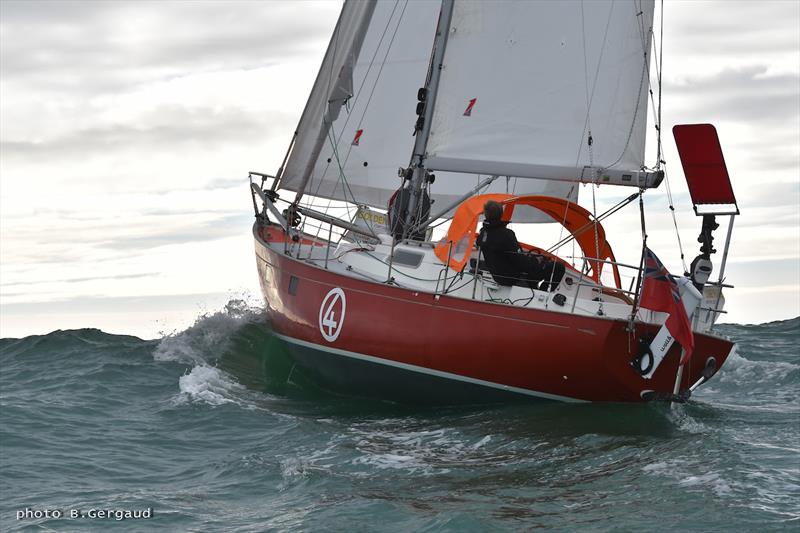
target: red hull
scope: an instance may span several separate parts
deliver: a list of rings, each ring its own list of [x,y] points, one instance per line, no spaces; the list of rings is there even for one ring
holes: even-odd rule
[[[637,337],[657,332],[658,326],[636,323],[636,335],[628,334],[627,321],[524,308],[443,296],[354,279],[283,255],[283,246],[270,247],[268,243],[285,242],[280,227],[254,227],[258,271],[272,330],[289,342],[290,351],[303,352],[300,365],[313,370],[316,356],[327,359],[323,362],[361,360],[379,368],[396,369],[500,391],[551,399],[584,401],[641,402],[643,390],[671,394],[677,369],[679,346],[675,345],[650,380],[644,380],[629,364],[638,346]],[[689,367],[683,372],[682,391],[697,381],[708,357],[715,357],[719,369],[734,346],[729,341],[709,335],[695,334],[695,351]],[[333,340],[325,340],[321,326],[323,302],[337,286],[346,297],[346,313]],[[337,374],[338,383],[348,379],[348,370]],[[349,373],[356,385],[359,376]]]

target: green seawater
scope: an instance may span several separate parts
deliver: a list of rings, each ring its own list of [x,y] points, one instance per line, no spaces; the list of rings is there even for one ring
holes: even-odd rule
[[[550,403],[418,409],[375,401],[332,397],[293,376],[260,313],[234,301],[225,310],[199,318],[191,329],[157,340],[107,334],[92,328],[0,341],[0,531],[516,531],[537,529],[571,531],[800,531],[800,318],[760,325],[723,325],[718,332],[739,342],[739,352],[686,405],[567,405]],[[113,512],[152,509],[151,518],[117,518]],[[46,511],[51,517],[18,517],[18,513]],[[111,510],[111,517],[88,516],[90,510]],[[69,512],[83,512],[85,517],[69,518]]]

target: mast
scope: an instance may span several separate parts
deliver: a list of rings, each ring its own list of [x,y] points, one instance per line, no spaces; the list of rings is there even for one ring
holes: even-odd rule
[[[404,233],[408,233],[418,221],[421,204],[420,200],[427,177],[427,173],[424,166],[426,149],[430,132],[434,108],[443,64],[443,59],[451,24],[454,0],[442,0],[439,22],[433,48],[429,79],[421,95],[424,99],[420,99],[424,106],[424,111],[421,115],[422,121],[421,127],[417,132],[411,160],[412,174],[409,187],[411,194],[406,216]]]

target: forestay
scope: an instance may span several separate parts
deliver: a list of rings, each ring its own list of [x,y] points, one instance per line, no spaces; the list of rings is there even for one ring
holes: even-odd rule
[[[416,119],[417,89],[425,85],[441,3],[433,1],[386,0],[375,2],[345,2],[340,20],[298,129],[297,138],[280,183],[281,189],[299,192],[298,198],[304,194],[384,208],[401,183],[397,170],[408,165],[414,144],[413,127]],[[540,194],[577,200],[576,184],[500,177],[486,192],[521,194]],[[443,205],[456,199],[480,181],[476,175],[440,172],[431,189],[433,199]],[[362,40],[342,35],[345,26],[355,33],[362,25],[350,21],[367,15],[366,3],[373,7]],[[352,87],[351,98],[342,98],[341,87]],[[351,46],[350,54],[337,54],[331,50]],[[328,82],[332,72],[342,72],[335,83]],[[321,118],[326,113],[335,120],[327,125]],[[324,140],[313,153],[315,144],[320,137]],[[332,111],[338,103],[340,111],[336,117]],[[344,64],[336,61],[346,56]]]
[[[452,20],[427,151],[426,167],[437,170],[477,173],[509,174],[523,177],[636,185],[643,179],[644,155],[651,31],[654,0],[619,2],[596,0],[548,2],[455,2]],[[590,148],[587,142],[590,130],[594,142]],[[657,185],[655,178],[645,185]]]

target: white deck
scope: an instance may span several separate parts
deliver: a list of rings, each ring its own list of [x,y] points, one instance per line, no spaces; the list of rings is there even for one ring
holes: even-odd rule
[[[402,243],[395,245],[393,257],[391,236],[381,234],[381,242],[377,244],[354,243],[344,240],[330,247],[315,245],[291,244],[287,251],[291,256],[346,276],[382,283],[390,283],[396,286],[418,291],[513,306],[592,316],[626,319],[630,317],[632,306],[622,292],[608,287],[604,288],[575,270],[569,269],[555,290],[548,292],[520,286],[499,286],[488,271],[480,271],[476,274],[471,273],[468,265],[462,274],[448,267],[434,254],[433,243]],[[699,309],[693,315],[693,329],[698,332],[707,332],[719,314]],[[705,288],[700,308],[723,309],[724,297],[717,299],[719,287],[710,286]],[[639,308],[636,319],[649,323],[663,324],[668,315]],[[559,294],[565,298],[560,306],[556,301]]]

